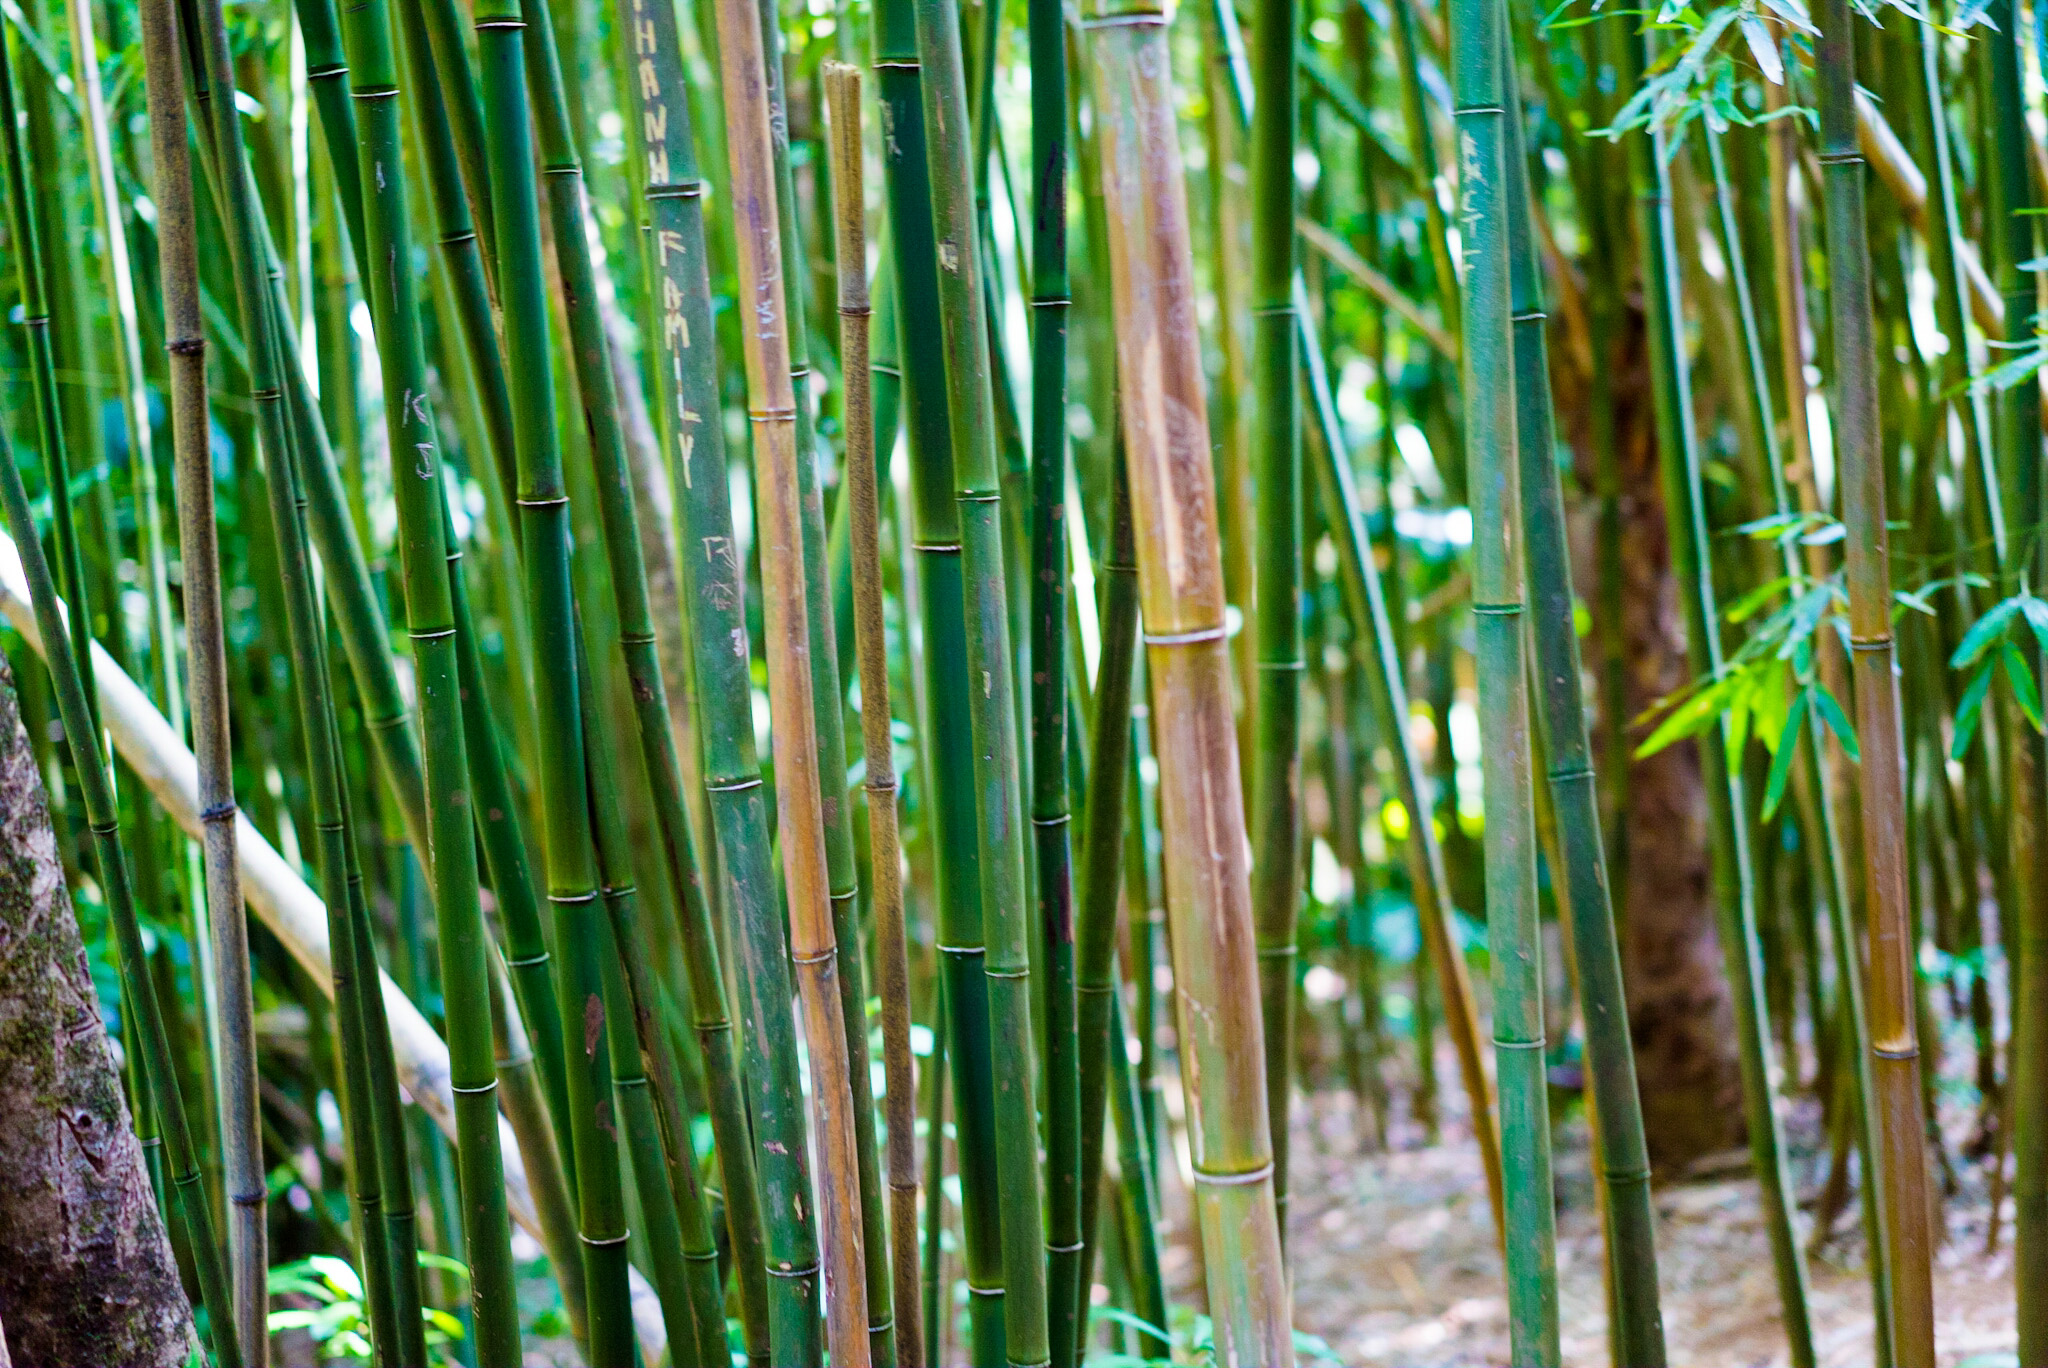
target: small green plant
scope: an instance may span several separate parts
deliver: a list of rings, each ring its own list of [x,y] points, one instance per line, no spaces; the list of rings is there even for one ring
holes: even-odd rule
[[[292,1307],[271,1311],[267,1324],[271,1336],[290,1330],[305,1330],[319,1347],[322,1359],[369,1365],[373,1357],[363,1283],[357,1271],[344,1259],[326,1255],[318,1255],[270,1268],[266,1284],[270,1297],[297,1296],[316,1303],[308,1307]],[[445,1368],[453,1368],[456,1361],[446,1347],[466,1337],[462,1321],[447,1311],[429,1307],[422,1309],[428,1347]],[[449,1271],[466,1279],[469,1271],[461,1262],[423,1251],[418,1257],[421,1268]]]

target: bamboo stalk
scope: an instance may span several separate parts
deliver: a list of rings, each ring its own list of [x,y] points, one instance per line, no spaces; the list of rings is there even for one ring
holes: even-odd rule
[[[1050,1357],[1043,1192],[1037,1145],[1037,1084],[1032,1013],[1031,963],[1012,652],[995,439],[995,413],[980,243],[975,220],[965,75],[954,0],[917,0],[917,46],[922,66],[933,228],[938,242],[938,296],[961,552],[970,733],[972,737],[982,920],[994,1081],[994,1173],[1002,1191],[1001,1256],[1005,1356],[1011,1365],[1045,1365]]]
[[[160,1122],[182,1221],[197,1264],[203,1300],[216,1314],[211,1323],[215,1358],[225,1368],[238,1368],[242,1360],[229,1276],[207,1206],[155,987],[147,970],[126,859],[119,840],[119,816],[110,776],[101,755],[96,710],[90,702],[89,661],[82,671],[76,647],[81,637],[90,651],[89,613],[80,608],[67,626],[18,470],[10,460],[0,487],[9,529],[21,555],[41,634],[50,651],[51,678],[92,833],[93,847],[118,944],[124,996],[132,1003],[136,1026],[129,1039],[140,1048],[154,1108]],[[30,203],[10,43],[0,34],[0,138],[4,138],[9,223],[33,382],[34,436],[47,470],[63,471],[63,422],[56,398],[41,244]],[[69,511],[52,487],[52,521]],[[60,522],[54,529],[60,552],[73,533]]]
[[[959,504],[955,501],[950,404],[944,377],[925,364],[899,368],[910,459],[909,524],[922,639],[920,732],[930,763],[935,855],[936,935],[943,1004],[933,1028],[945,1037],[933,1069],[950,1068],[961,1200],[961,1252],[977,1363],[1001,1364],[1005,1296],[1000,1245],[1000,1200],[993,1157],[994,1118],[972,738],[970,734]],[[922,359],[939,354],[938,247],[934,230],[923,87],[913,0],[880,0],[873,31],[874,62],[884,122],[883,161],[895,276],[900,355]],[[929,1312],[925,1340],[929,1359],[944,1361],[935,1291],[942,1274],[938,1248],[928,1240],[923,1259]],[[938,1229],[942,1202],[936,1160],[926,1175],[928,1229]]]
[[[1482,764],[1487,802],[1484,842],[1496,1071],[1499,1080],[1511,1363],[1553,1368],[1560,1360],[1554,1213],[1549,1138],[1533,786],[1524,608],[1525,578],[1516,397],[1509,217],[1516,212],[1507,170],[1512,84],[1504,74],[1509,48],[1504,4],[1491,0],[1457,0],[1450,50],[1460,152],[1459,215],[1467,272],[1462,284],[1464,431],[1473,527],[1472,609],[1475,621]]]
[[[1711,822],[1714,895],[1737,1026],[1737,1048],[1751,1153],[1763,1190],[1765,1215],[1786,1331],[1795,1368],[1810,1368],[1814,1361],[1806,1261],[1793,1226],[1791,1186],[1774,1092],[1762,983],[1744,790],[1741,775],[1730,767],[1720,724],[1698,742]],[[1723,666],[1688,363],[1684,353],[1668,163],[1660,129],[1628,137],[1630,175],[1637,201],[1637,230],[1645,285],[1657,442],[1674,571],[1682,585],[1689,657],[1694,677],[1719,677]],[[1623,80],[1639,81],[1647,56],[1645,35],[1631,32],[1624,43]]]
[[[142,40],[150,118],[153,183],[167,351],[193,738],[199,757],[206,904],[220,1011],[222,1135],[231,1200],[229,1237],[237,1340],[250,1346],[248,1362],[256,1368],[267,1362],[264,1174],[255,1107],[256,1068],[249,969],[237,859],[233,773],[217,527],[215,514],[195,219],[181,64],[160,55],[176,52],[175,20],[166,2],[141,6]],[[162,697],[173,719],[180,715],[175,642],[166,622],[159,625],[159,661],[169,672]],[[75,22],[80,35],[89,35],[89,14],[78,4]],[[130,342],[135,338],[132,294],[124,310]],[[151,528],[144,537],[157,543],[153,558],[161,569],[161,537]],[[99,163],[110,181],[102,120]],[[140,406],[140,429],[147,431],[147,406]],[[147,447],[137,446],[135,459],[148,460]],[[131,374],[140,376],[139,351]],[[127,281],[125,257],[119,279]]]
[[[847,1077],[847,1042],[837,996],[837,968],[809,651],[812,645],[803,573],[804,537],[798,466],[796,396],[791,378],[784,268],[769,119],[768,74],[759,15],[748,0],[718,0],[717,15],[740,280],[746,298],[743,334],[750,418],[755,438],[755,482],[781,852],[789,906],[791,959],[796,967],[812,1069],[812,1110],[824,1155],[820,1170],[827,1332],[833,1363],[857,1368],[870,1362],[858,1167]],[[783,1361],[795,1364],[817,1361],[793,1325]],[[770,1225],[789,1219],[789,1213],[769,1211]]]
[[[638,190],[649,229],[648,273],[661,282],[655,320],[666,365],[655,369],[675,509],[683,531],[682,581],[692,598],[686,624],[729,644],[733,628],[722,621],[736,606],[717,589],[705,592],[706,567],[718,564],[711,548],[732,544],[725,457],[717,419],[719,408],[699,169],[683,84],[680,40],[671,9],[634,0],[636,143],[645,181]],[[720,946],[694,858],[670,869],[682,895],[682,927],[699,1048],[710,1085],[712,1128],[724,1175],[727,1222],[740,1272],[741,1305],[750,1354],[767,1352],[769,1327],[760,1195],[724,989]],[[656,662],[647,595],[633,593],[637,538],[616,527],[607,540],[630,674],[646,688],[634,690],[650,778],[680,802],[680,776],[672,742],[664,745],[666,694]],[[707,726],[715,710],[726,714],[717,725],[734,728],[733,707],[745,718],[745,694],[710,701],[700,685],[698,703]],[[668,852],[689,850],[688,825],[664,827]],[[714,668],[699,654],[694,660],[699,681],[709,682]],[[756,769],[750,755],[744,765],[720,765],[720,772]],[[629,506],[608,511],[614,524],[633,513]],[[744,869],[766,871],[765,853]],[[726,851],[720,866],[730,872],[735,853]],[[734,653],[722,643],[715,654],[728,661]],[[705,743],[707,764],[716,747]]]
[[[1116,314],[1120,409],[1126,441],[1160,773],[1161,824],[1175,872],[1167,893],[1183,1076],[1190,1105],[1190,1144],[1217,1362],[1283,1367],[1295,1361],[1276,1214],[1254,932],[1223,618],[1224,600],[1188,234],[1163,11],[1142,3],[1102,5],[1091,34],[1090,57]]]
[[[1617,1361],[1635,1368],[1662,1368],[1665,1358],[1647,1149],[1601,828],[1597,787],[1585,717],[1565,516],[1558,469],[1541,283],[1533,238],[1520,97],[1516,91],[1510,47],[1502,82],[1510,96],[1503,164],[1513,332],[1515,413],[1524,550],[1533,608],[1529,626],[1538,696],[1536,715],[1562,857],[1556,877],[1570,928],[1591,1078],[1613,1289]]]
[[[1274,1191],[1284,1251],[1287,1227],[1289,1128],[1297,965],[1296,934],[1301,890],[1301,696],[1305,662],[1301,618],[1302,536],[1298,329],[1291,286],[1298,266],[1294,156],[1299,120],[1296,32],[1299,22],[1294,0],[1268,0],[1255,11],[1253,37],[1255,92],[1251,133],[1253,376],[1256,396],[1251,457],[1257,491],[1256,637],[1258,657],[1255,749],[1252,759],[1252,901],[1257,922],[1268,1119],[1274,1162]]]
[[[831,63],[825,70],[833,174],[840,319],[840,364],[845,379],[844,422],[855,633],[861,694],[862,735],[886,1087],[890,1260],[894,1306],[907,1310],[920,1302],[915,1066],[911,1051],[911,994],[896,806],[899,787],[894,765],[879,534],[877,425],[872,406],[860,73],[856,67]],[[895,1327],[895,1351],[901,1368],[924,1368],[926,1347],[919,1318],[902,1313]]]
[[[1851,645],[1862,760],[1860,770],[1869,944],[1871,1105],[1881,1146],[1871,1183],[1877,1188],[1888,1275],[1895,1360],[1900,1368],[1931,1368],[1934,1358],[1929,1222],[1913,988],[1917,953],[1907,904],[1903,756],[1894,673],[1884,464],[1880,454],[1869,251],[1864,220],[1863,156],[1856,140],[1852,11],[1843,0],[1825,0],[1815,52],[1820,83],[1821,145],[1837,392],[1836,441],[1843,512]],[[2039,442],[2039,412],[2029,416],[2033,450]],[[1845,957],[1851,973],[1861,957],[1852,952]]]

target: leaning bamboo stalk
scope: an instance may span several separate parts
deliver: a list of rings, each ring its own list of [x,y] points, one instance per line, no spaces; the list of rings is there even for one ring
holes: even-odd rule
[[[916,1081],[910,1039],[911,1007],[897,810],[898,785],[894,765],[879,534],[878,460],[869,364],[869,315],[860,73],[856,67],[834,64],[826,68],[839,287],[840,363],[845,385],[843,403],[851,565],[871,867],[886,1087],[890,1257],[895,1307],[916,1307],[920,1294],[917,1210]],[[895,1326],[895,1348],[901,1368],[924,1368],[926,1349],[918,1317],[904,1314]]]
[[[1305,651],[1301,618],[1302,566],[1301,454],[1298,335],[1291,284],[1298,264],[1295,223],[1298,194],[1294,164],[1299,118],[1296,30],[1299,22],[1295,0],[1267,0],[1255,10],[1253,37],[1255,96],[1251,133],[1252,279],[1254,417],[1251,456],[1256,485],[1256,587],[1257,695],[1251,776],[1252,900],[1257,926],[1269,1131],[1274,1160],[1274,1188],[1284,1249],[1287,1228],[1289,1131],[1301,876],[1301,703]]]
[[[181,62],[160,57],[177,51],[175,20],[166,0],[141,5],[147,85],[173,441],[193,738],[197,749],[205,893],[220,1021],[218,1070],[225,1183],[231,1193],[229,1238],[236,1332],[255,1368],[267,1363],[265,1183],[256,1102],[256,1057],[246,929],[237,864],[232,750],[206,381],[206,345],[201,312],[195,213]],[[162,698],[175,729],[182,711],[175,683],[176,640],[165,621],[158,632],[160,660],[169,666]],[[147,432],[147,406],[138,406],[131,430]],[[131,341],[135,335],[132,295],[122,309]],[[145,531],[159,568],[162,554],[157,531]],[[79,3],[77,24],[89,34],[89,11]],[[148,461],[147,446],[136,446],[136,460]]]
[[[1539,685],[1536,713],[1562,858],[1559,886],[1570,929],[1598,1129],[1597,1144],[1605,1206],[1619,1360],[1633,1368],[1661,1368],[1665,1361],[1648,1159],[1601,826],[1596,779],[1584,711],[1569,551],[1558,468],[1540,275],[1533,237],[1519,95],[1510,99],[1505,159],[1520,499],[1532,610],[1530,622],[1534,672]],[[1511,57],[1502,84],[1515,91]]]
[[[119,833],[120,815],[76,643],[82,638],[88,653],[94,648],[83,607],[67,626],[18,468],[8,459],[0,484],[8,530],[19,549],[40,636],[51,648],[47,657],[54,691],[88,819],[102,887],[118,944],[123,993],[135,1023],[130,1044],[139,1045],[164,1141],[179,1209],[197,1266],[202,1299],[215,1313],[211,1320],[213,1348],[221,1368],[240,1368],[239,1333],[222,1248],[216,1239],[156,989],[147,968],[139,918]],[[0,33],[0,140],[4,140],[9,221],[34,376],[36,439],[47,466],[62,469],[62,420],[57,409],[42,256],[31,206],[17,107],[11,46]]]
[[[769,119],[768,80],[759,15],[749,0],[717,0],[717,22],[736,232],[749,412],[755,438],[755,481],[780,842],[789,908],[791,958],[796,970],[812,1067],[812,1114],[824,1153],[820,1175],[827,1330],[833,1364],[857,1368],[870,1362],[859,1186],[843,1021],[840,1013],[812,686],[796,436],[797,403],[790,372],[782,253]],[[784,1363],[799,1364],[815,1357],[794,1334]],[[771,1224],[789,1219],[784,1212],[769,1212]]]
[[[1520,490],[1509,216],[1515,212],[1507,172],[1510,108],[1505,4],[1497,0],[1457,0],[1450,48],[1459,148],[1459,213],[1466,272],[1462,287],[1464,437],[1473,528],[1472,600],[1486,814],[1484,860],[1505,1192],[1507,1288],[1511,1362],[1519,1368],[1555,1368],[1560,1359],[1555,1232],[1546,1076],[1527,644],[1524,615],[1525,573]]]
[[[1729,765],[1722,727],[1719,723],[1698,743],[1710,820],[1715,901],[1737,1026],[1737,1050],[1750,1148],[1763,1191],[1765,1216],[1786,1332],[1795,1368],[1810,1368],[1814,1361],[1807,1266],[1793,1223],[1793,1197],[1775,1091],[1762,978],[1746,800],[1741,774]],[[1695,677],[1719,678],[1723,663],[1689,366],[1684,350],[1676,241],[1664,133],[1656,128],[1628,136],[1629,175],[1636,194],[1636,229],[1641,252],[1658,454],[1673,568],[1682,587],[1690,666]],[[1638,82],[1648,57],[1646,35],[1631,32],[1624,39],[1623,79]]]
[[[1404,848],[1420,928],[1434,971],[1446,1025],[1453,1040],[1498,1230],[1505,1237],[1500,1138],[1481,1050],[1476,1004],[1453,924],[1454,908],[1441,848],[1424,796],[1428,793],[1408,727],[1408,695],[1395,630],[1357,495],[1329,378],[1312,319],[1301,309],[1304,366],[1319,439],[1316,472],[1325,519],[1339,552],[1339,570],[1348,611],[1359,632],[1379,730],[1392,750],[1396,796],[1412,816]]]
[[[1042,1184],[1037,1141],[1037,1088],[1025,867],[1009,599],[1004,573],[1000,480],[995,449],[996,415],[979,234],[973,204],[975,177],[957,7],[952,0],[917,0],[916,29],[923,82],[933,225],[939,246],[938,297],[963,577],[970,732],[972,736],[988,1015],[994,1070],[995,1172],[1003,1194],[1001,1249],[1005,1354],[1012,1365],[1044,1365],[1050,1357]]]
[[[1224,596],[1190,250],[1164,14],[1154,5],[1110,2],[1099,7],[1089,45],[1116,314],[1120,410],[1127,448],[1160,773],[1161,825],[1176,875],[1168,885],[1169,923],[1195,1190],[1218,1363],[1286,1366],[1295,1361],[1276,1214],[1253,919],[1224,619]]]
[[[1862,758],[1860,770],[1869,946],[1871,1093],[1866,1103],[1876,1115],[1881,1152],[1873,1157],[1890,1294],[1894,1359],[1900,1368],[1932,1368],[1934,1361],[1930,1235],[1914,1001],[1915,947],[1906,885],[1903,757],[1891,622],[1892,612],[1867,235],[1864,220],[1864,158],[1857,143],[1852,9],[1844,0],[1824,0],[1816,57],[1820,85],[1821,145],[1837,392],[1836,439],[1843,510],[1850,636]],[[2039,412],[2028,417],[2030,460],[2038,453]],[[1994,47],[2017,41],[2010,32],[1994,36]],[[1844,957],[1852,973],[1860,957],[1852,950]]]

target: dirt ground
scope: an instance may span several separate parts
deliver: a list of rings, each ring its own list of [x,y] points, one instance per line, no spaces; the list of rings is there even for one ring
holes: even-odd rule
[[[1290,1220],[1297,1326],[1324,1339],[1346,1365],[1364,1368],[1477,1368],[1506,1363],[1508,1339],[1500,1267],[1477,1149],[1462,1131],[1431,1147],[1396,1125],[1391,1154],[1361,1154],[1349,1094],[1325,1093],[1297,1105],[1294,1132],[1296,1195]],[[1657,1188],[1660,1279],[1671,1363],[1693,1368],[1772,1368],[1789,1364],[1756,1183],[1747,1175],[1746,1154],[1737,1153],[1695,1178]],[[1986,1256],[1987,1174],[1975,1166],[1959,1172],[1959,1193],[1945,1205],[1945,1239],[1934,1284],[1942,1368],[2010,1368],[2014,1361],[2010,1202],[2001,1250]],[[1584,1126],[1566,1126],[1556,1155],[1564,1361],[1578,1368],[1607,1368],[1601,1247]],[[1860,1238],[1849,1233],[1810,1261],[1815,1342],[1822,1368],[1865,1368],[1873,1362],[1871,1300]],[[1810,1197],[1824,1174],[1815,1117],[1795,1114],[1788,1123],[1799,1192]],[[1198,1278],[1191,1250],[1176,1240],[1171,1275],[1186,1295]]]

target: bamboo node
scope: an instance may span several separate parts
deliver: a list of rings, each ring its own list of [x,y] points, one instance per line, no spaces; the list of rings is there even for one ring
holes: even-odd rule
[[[545,498],[515,498],[515,506],[524,509],[544,509],[553,507],[566,506],[569,502],[568,496],[564,494]]]
[[[1256,662],[1256,669],[1260,671],[1287,672],[1305,672],[1306,664],[1304,660],[1298,658],[1290,660],[1269,661],[1263,660]]]
[[[1066,308],[1071,306],[1072,301],[1070,296],[1063,295],[1058,296],[1034,297],[1028,301],[1029,307],[1033,309],[1046,308]]]
[[[878,59],[872,64],[874,70],[907,70],[916,71],[921,70],[921,63],[918,59],[914,58],[900,58]]]
[[[984,974],[985,978],[1008,980],[1021,980],[1029,977],[1030,971],[1028,966],[1016,969],[1001,969],[985,967]]]
[[[549,903],[561,905],[579,904],[595,902],[599,894],[593,890],[585,893],[559,894],[551,893],[547,895]]]
[[[655,634],[650,631],[620,631],[619,636],[620,643],[625,646],[653,645],[656,640]]]
[[[1550,771],[1548,778],[1554,784],[1559,784],[1590,780],[1597,778],[1593,768],[1588,764],[1580,764]]]
[[[451,1091],[457,1095],[472,1096],[489,1094],[495,1092],[499,1086],[495,1078],[487,1084],[471,1087],[467,1087],[451,1084]]]
[[[1523,613],[1525,607],[1520,603],[1484,604],[1474,603],[1470,609],[1476,616],[1517,617]]]
[[[1298,957],[1298,946],[1292,943],[1281,945],[1275,945],[1259,947],[1256,952],[1256,957],[1262,960],[1269,959],[1293,959]]]
[[[209,823],[225,819],[232,819],[239,811],[239,807],[233,798],[201,810],[199,816],[202,823]]]
[[[1492,1044],[1498,1050],[1544,1050],[1547,1046],[1547,1041],[1540,1035],[1532,1040],[1524,1041],[1504,1040],[1497,1036],[1493,1038]]]
[[[956,495],[956,502],[963,503],[980,503],[995,504],[1000,502],[1001,496],[999,491],[962,491]]]
[[[757,776],[723,782],[706,782],[706,791],[712,793],[728,793],[739,792],[762,787],[763,781]]]
[[[395,85],[368,88],[355,87],[351,92],[352,98],[364,102],[389,99],[394,100],[398,98],[399,90]]]
[[[1046,817],[1032,816],[1031,821],[1034,827],[1045,829],[1054,829],[1071,825],[1071,814],[1063,812],[1054,816]]]
[[[347,75],[350,67],[345,63],[334,63],[308,69],[307,76],[309,80],[327,79]]]
[[[851,305],[841,304],[838,309],[839,316],[843,318],[865,318],[872,316],[872,309],[866,305]]]
[[[1077,1254],[1085,1248],[1085,1243],[1077,1242],[1070,1244],[1054,1244],[1049,1242],[1046,1246],[1048,1253],[1065,1254]]]
[[[267,1202],[267,1191],[259,1189],[253,1192],[238,1192],[230,1195],[228,1199],[232,1205],[248,1209],[260,1208]]]
[[[1226,636],[1226,628],[1219,624],[1214,626],[1181,633],[1143,633],[1143,640],[1147,646],[1174,646],[1221,640]]]
[[[943,943],[937,946],[939,953],[962,956],[985,955],[985,947],[980,945],[947,945]]]
[[[579,1241],[588,1248],[604,1248],[620,1246],[626,1244],[630,1236],[630,1231],[615,1236],[603,1237],[593,1237],[579,1232]]]
[[[535,967],[547,964],[551,957],[547,950],[543,949],[535,955],[512,958],[507,961],[509,967],[516,969]]]
[[[412,631],[408,633],[409,639],[415,642],[427,642],[436,640],[451,639],[456,635],[456,629],[451,626],[445,628],[426,631]]]
[[[204,336],[172,339],[166,342],[165,351],[173,355],[189,356],[204,354],[206,346]]]
[[[957,554],[963,549],[958,541],[946,542],[929,542],[913,541],[912,546],[914,551],[922,552]]]
[[[1865,160],[1860,149],[1853,149],[1835,152],[1821,151],[1816,158],[1817,163],[1823,167],[1839,165],[1862,165]]]
[[[1081,26],[1085,32],[1123,27],[1166,27],[1167,17],[1161,12],[1137,12],[1104,16],[1082,21]]]
[[[1270,1180],[1274,1173],[1274,1164],[1269,1160],[1262,1165],[1251,1170],[1240,1172],[1214,1173],[1196,1166],[1193,1171],[1194,1181],[1199,1184],[1214,1186],[1248,1186]]]
[[[1511,314],[1511,322],[1515,323],[1534,322],[1542,322],[1548,319],[1548,313],[1541,309],[1530,309],[1515,312]]]
[[[770,1276],[775,1277],[795,1279],[805,1279],[815,1276],[819,1270],[819,1263],[815,1260],[801,1268],[785,1267],[770,1267],[767,1271]]]
[[[522,18],[493,18],[476,21],[474,26],[479,32],[493,30],[523,30],[528,26]]]
[[[1872,1045],[1872,1053],[1875,1057],[1888,1060],[1903,1061],[1917,1060],[1921,1053],[1917,1043],[1909,1046],[1898,1048]]]
[[[806,966],[836,960],[838,953],[836,945],[829,948],[810,954],[802,954],[792,953],[791,959],[794,964]]]
[[[118,836],[119,824],[117,819],[103,822],[94,821],[89,823],[89,830],[96,836]]]

